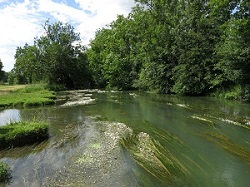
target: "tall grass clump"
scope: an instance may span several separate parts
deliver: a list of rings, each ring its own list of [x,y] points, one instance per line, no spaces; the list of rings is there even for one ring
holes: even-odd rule
[[[43,122],[29,122],[24,121],[20,122],[13,122],[7,125],[3,126],[0,127],[0,150],[14,147],[18,147],[25,146],[25,145],[37,143],[49,138],[48,125],[47,123]]]

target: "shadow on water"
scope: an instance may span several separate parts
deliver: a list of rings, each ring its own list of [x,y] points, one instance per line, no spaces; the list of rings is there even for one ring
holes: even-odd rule
[[[0,156],[1,160],[10,164],[12,171],[12,178],[11,183],[5,186],[146,186],[247,186],[250,182],[250,169],[249,162],[250,138],[249,134],[250,130],[250,109],[249,104],[232,101],[224,101],[212,98],[203,97],[199,98],[169,96],[135,92],[107,92],[101,93],[96,91],[70,91],[66,96],[60,95],[64,99],[60,106],[30,109],[22,109],[12,113],[18,112],[20,119],[37,119],[49,122],[51,138],[47,141],[40,144],[16,149],[1,151]]]

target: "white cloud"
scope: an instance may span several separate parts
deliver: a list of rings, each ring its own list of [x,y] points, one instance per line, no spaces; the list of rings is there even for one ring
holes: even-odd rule
[[[49,17],[52,20],[66,22],[70,23],[76,28],[76,32],[80,32],[84,44],[87,44],[92,37],[93,37],[96,30],[108,24],[115,19],[118,14],[128,15],[134,2],[133,0],[75,0],[75,3],[80,7],[72,7],[63,0],[59,3],[52,0],[25,0],[22,2],[10,3],[12,1],[0,0],[0,3],[5,1],[5,6],[0,7],[0,23],[1,27],[0,32],[0,58],[3,62],[5,71],[9,71],[13,68],[15,51],[18,46],[22,46],[26,43],[33,44],[34,37],[42,35],[42,26]]]
[[[33,4],[26,0],[22,3],[12,3],[8,6],[0,10],[0,23],[1,27],[0,32],[0,58],[2,61],[4,66],[4,70],[8,71],[12,69],[14,62],[14,56],[17,46],[23,45],[26,43],[32,43],[34,37],[40,33],[41,29],[39,23],[38,15],[35,11]]]
[[[51,16],[57,20],[64,22],[70,22],[79,23],[88,18],[88,16],[82,11],[69,6],[64,3],[57,3],[50,0],[39,0],[38,3],[38,11],[50,14]]]

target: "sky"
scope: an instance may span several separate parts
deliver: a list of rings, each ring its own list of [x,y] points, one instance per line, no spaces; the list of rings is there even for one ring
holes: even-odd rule
[[[13,68],[15,62],[14,57],[17,47],[19,46],[23,47],[25,43],[32,45],[35,37],[41,36],[43,32],[43,26],[46,20],[50,19],[51,22],[60,21],[64,23],[68,23],[74,26],[76,32],[81,34],[82,44],[85,45],[89,44],[90,39],[94,38],[95,32],[98,28],[102,28],[116,19],[117,15],[122,15],[127,16],[134,4],[134,0],[0,0],[0,58],[3,63],[3,70],[7,72]]]

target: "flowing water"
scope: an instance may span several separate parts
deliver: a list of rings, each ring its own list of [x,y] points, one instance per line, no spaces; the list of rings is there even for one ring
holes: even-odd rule
[[[12,178],[9,183],[0,185],[13,187],[20,186],[105,186],[150,186],[227,186],[244,187],[250,184],[250,104],[233,101],[226,101],[204,97],[181,97],[134,92],[111,92],[87,91],[70,92],[66,94],[69,101],[64,102],[65,94],[60,95],[61,100],[58,105],[44,108],[20,109],[8,109],[0,111],[0,125],[4,125],[10,121],[29,120],[40,120],[47,121],[50,125],[50,139],[37,145],[1,151],[0,156],[1,161],[6,162],[10,165],[12,172]]]

